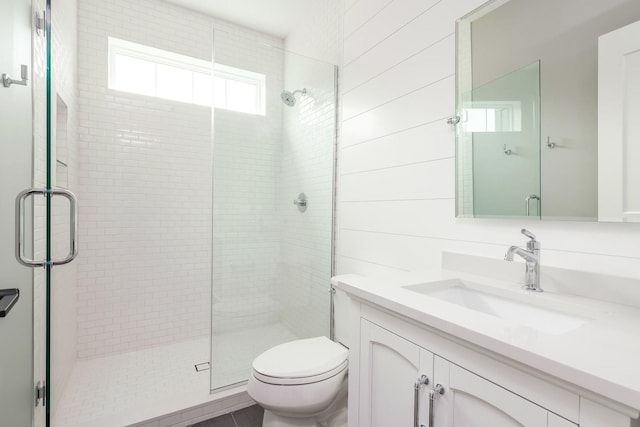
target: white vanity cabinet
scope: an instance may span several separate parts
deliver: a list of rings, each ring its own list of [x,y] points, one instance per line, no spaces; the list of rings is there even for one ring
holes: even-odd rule
[[[638,423],[625,413],[625,409],[589,391],[582,390],[488,350],[480,348],[462,340],[375,306],[369,306],[362,301],[355,304],[359,315],[352,314],[351,320],[354,332],[350,348],[349,427],[486,427],[637,427]],[[438,383],[444,387],[444,394],[436,396],[433,405],[433,425],[429,426],[429,391]],[[427,385],[419,385],[417,423],[414,419],[414,389],[416,382],[424,374],[429,380]]]
[[[438,384],[444,387],[444,394],[436,396],[434,404],[434,427],[515,427],[519,426],[536,427],[575,427],[576,425],[529,401],[473,373],[454,364],[366,319],[362,319],[360,327],[359,426],[366,427],[413,426],[416,414],[419,426],[428,426],[429,410],[429,390]],[[418,394],[417,414],[414,407],[416,387]],[[428,384],[419,383],[424,374],[428,379]]]
[[[520,426],[535,427],[573,427],[577,425],[485,379],[442,358],[435,357],[434,384],[442,384],[444,391],[443,395],[438,395],[434,404],[434,425],[438,427],[516,427]]]
[[[414,416],[418,416],[423,425],[426,417],[423,410],[414,415],[415,396],[416,390],[418,394],[418,404],[422,403],[426,395],[425,391],[431,384],[420,384],[420,378],[424,375],[429,379],[433,379],[433,354],[402,338],[401,337],[363,319],[361,323],[361,365],[359,406],[361,415],[359,425],[371,427],[414,426]]]

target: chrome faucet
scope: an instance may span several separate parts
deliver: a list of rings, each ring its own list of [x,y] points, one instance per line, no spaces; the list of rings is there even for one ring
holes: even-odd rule
[[[504,259],[507,261],[513,261],[514,254],[518,255],[524,259],[526,263],[525,284],[522,288],[528,290],[537,292],[541,292],[544,290],[540,287],[539,268],[539,252],[540,248],[539,243],[536,239],[535,235],[526,229],[522,229],[521,233],[530,239],[527,243],[527,250],[516,246],[511,246],[507,251]]]

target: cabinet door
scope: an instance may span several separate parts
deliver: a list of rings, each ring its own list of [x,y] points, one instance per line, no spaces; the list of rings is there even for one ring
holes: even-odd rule
[[[433,354],[402,338],[362,318],[361,324],[360,386],[359,425],[363,427],[412,427],[414,423],[414,389],[416,381],[423,373],[431,381],[433,377]],[[422,424],[426,424],[427,414],[426,398],[429,386],[421,386],[419,392],[419,417]]]
[[[439,396],[434,404],[434,427],[514,427],[518,426],[535,427],[547,427],[548,419],[548,411],[521,397],[493,383],[443,359],[436,357],[434,363],[434,384],[442,384],[445,390],[444,394]]]

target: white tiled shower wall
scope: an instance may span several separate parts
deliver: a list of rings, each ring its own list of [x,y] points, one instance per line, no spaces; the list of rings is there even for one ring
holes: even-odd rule
[[[80,192],[82,199],[80,256],[78,262],[78,355],[82,357],[125,351],[207,335],[210,327],[211,237],[211,131],[211,113],[209,108],[112,91],[107,88],[107,37],[111,36],[211,61],[213,45],[213,27],[216,31],[216,62],[239,67],[268,62],[265,72],[282,66],[282,59],[254,55],[258,42],[281,46],[281,40],[162,2],[145,0],[115,0],[107,3],[96,0],[83,0],[79,5],[79,84],[81,165],[80,170]],[[246,116],[246,122],[230,113],[216,118],[215,133],[225,136],[231,145],[257,139],[246,131],[257,118]],[[259,141],[265,147],[272,147],[277,136],[270,123],[263,121]],[[228,173],[239,179],[240,172],[229,168]],[[263,250],[255,245],[256,259]],[[225,274],[223,270],[214,267],[214,274]],[[243,174],[252,174],[254,169],[247,167]],[[225,173],[222,169],[215,172],[219,177]],[[249,54],[245,57],[238,56],[243,51]],[[273,58],[279,65],[268,63]],[[266,179],[256,171],[260,180]]]
[[[443,250],[501,258],[509,245],[525,243],[519,228],[526,227],[533,231],[542,243],[542,264],[637,278],[640,273],[640,224],[618,224],[571,222],[508,220],[455,220],[455,180],[454,133],[445,120],[454,113],[455,20],[482,4],[484,0],[447,0],[411,1],[347,0],[345,15],[343,95],[343,135],[340,156],[340,175],[338,216],[340,228],[337,246],[338,273],[374,274],[439,267]]]

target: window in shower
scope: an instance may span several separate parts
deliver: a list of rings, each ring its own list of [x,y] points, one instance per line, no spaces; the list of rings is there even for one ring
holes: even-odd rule
[[[214,64],[213,79],[211,74],[211,62],[115,38],[109,37],[109,88],[121,91],[205,106],[213,106],[217,108],[252,114],[265,115],[265,105],[266,79],[264,74],[220,64]]]

